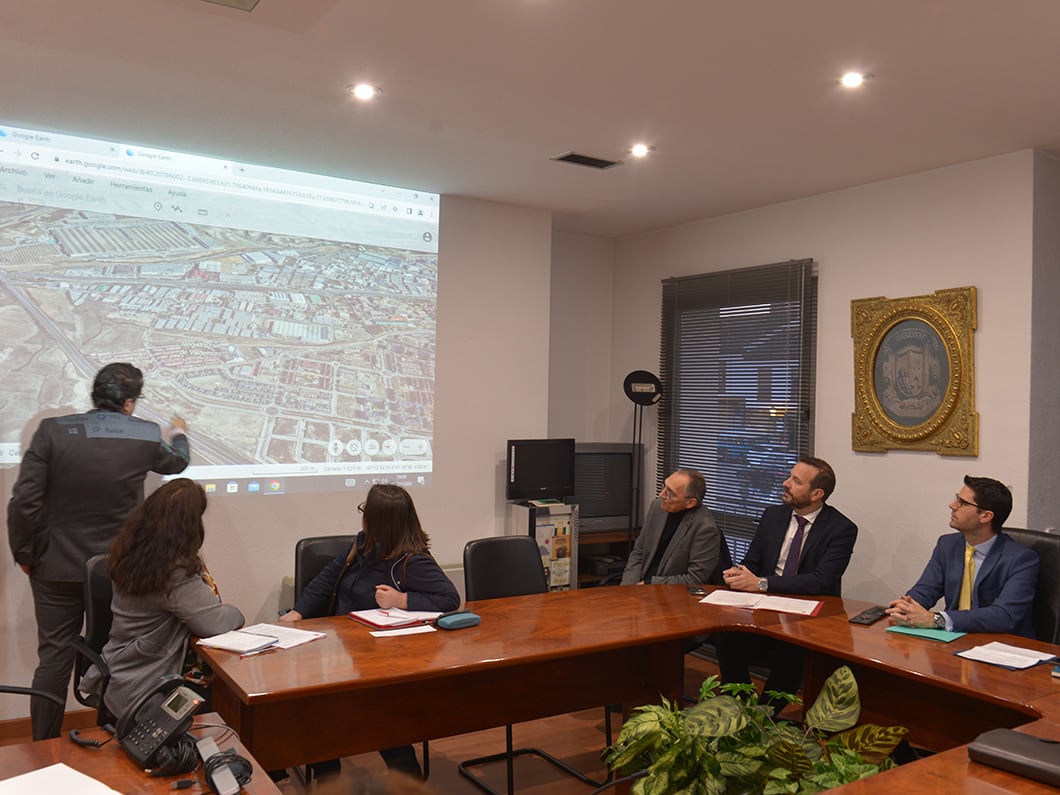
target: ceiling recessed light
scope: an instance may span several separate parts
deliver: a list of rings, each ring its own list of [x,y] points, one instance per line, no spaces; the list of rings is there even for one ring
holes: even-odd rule
[[[630,154],[637,158],[642,158],[646,156],[650,153],[655,150],[655,147],[642,143],[637,143],[630,148]]]
[[[382,92],[378,87],[367,83],[359,83],[349,86],[347,89],[348,93],[354,97],[361,100],[370,100]]]
[[[867,73],[857,72],[850,71],[843,74],[838,78],[839,84],[846,88],[858,88],[866,81],[871,79],[872,75]]]

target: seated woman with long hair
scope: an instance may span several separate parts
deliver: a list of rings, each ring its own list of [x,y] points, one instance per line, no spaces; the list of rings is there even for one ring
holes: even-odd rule
[[[195,654],[187,648],[189,636],[206,637],[242,627],[245,619],[238,608],[223,603],[199,553],[204,540],[203,514],[208,502],[202,487],[188,478],[170,480],[154,492],[129,517],[109,549],[108,561],[113,588],[112,606],[113,620],[109,638],[101,653],[112,675],[104,697],[107,708],[119,717],[135,703],[137,697],[166,674],[184,674],[190,685],[203,692],[208,680],[192,664]],[[92,667],[81,681],[82,692],[98,691],[99,672]]]
[[[376,484],[371,487],[365,501],[359,508],[362,512],[362,529],[348,551],[334,559],[306,586],[294,608],[279,620],[285,622],[375,608],[398,608],[416,611],[450,611],[460,606],[460,597],[455,587],[429,553],[429,538],[423,530],[411,497],[402,487],[388,484]],[[379,751],[388,767],[420,776],[421,772],[412,745]]]

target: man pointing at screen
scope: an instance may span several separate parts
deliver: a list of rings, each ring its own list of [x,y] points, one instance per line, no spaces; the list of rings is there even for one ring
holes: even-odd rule
[[[143,485],[147,473],[174,474],[185,470],[190,458],[186,422],[176,417],[164,437],[158,424],[131,416],[143,389],[143,372],[129,363],[111,363],[97,372],[92,389],[93,411],[42,420],[23,458],[8,508],[8,539],[15,561],[30,578],[38,631],[38,662],[32,686],[65,698],[74,660],[70,643],[81,631],[84,610],[83,587],[86,560],[105,551],[130,512],[144,500]],[[49,701],[35,698],[30,706],[34,741],[60,735],[64,709]]]

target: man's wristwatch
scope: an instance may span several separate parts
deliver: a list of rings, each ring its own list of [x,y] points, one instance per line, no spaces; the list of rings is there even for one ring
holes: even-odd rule
[[[945,618],[940,612],[934,612],[933,615],[934,624],[934,628],[938,630],[945,630],[946,624]]]
[[[758,579],[758,590],[761,592],[766,592],[768,588],[768,582],[767,578],[763,577]]]

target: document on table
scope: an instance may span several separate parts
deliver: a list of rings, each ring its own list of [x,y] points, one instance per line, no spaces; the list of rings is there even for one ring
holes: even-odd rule
[[[724,590],[719,589],[712,592],[699,601],[703,603],[719,606],[742,607],[754,609],[761,609],[801,615],[815,615],[820,608],[821,602],[814,600],[799,599],[765,594]]]
[[[46,767],[10,778],[0,782],[0,795],[66,795],[71,792],[87,795],[118,795],[114,789],[62,763],[57,763]]]
[[[368,625],[374,628],[379,629],[406,627],[424,624],[436,620],[442,613],[438,611],[409,611],[395,608],[352,611],[348,613],[348,618]]]
[[[1051,653],[1022,648],[995,641],[956,653],[956,655],[972,660],[985,662],[1007,668],[1016,670],[1028,668],[1048,660],[1054,660],[1055,656]]]
[[[303,630],[275,624],[261,623],[198,640],[199,645],[235,652],[245,656],[275,649],[288,649],[324,637],[326,633]]]
[[[277,645],[278,639],[274,634],[255,633],[243,630],[234,630],[220,634],[200,639],[197,644],[209,647],[244,654],[251,654],[269,649]]]
[[[287,649],[325,637],[326,633],[299,629],[290,626],[266,623],[259,623],[246,628],[242,631],[276,637],[275,648]]]
[[[394,636],[436,632],[435,627],[428,624],[417,624],[419,625],[369,631],[369,634],[374,637],[381,638]]]

